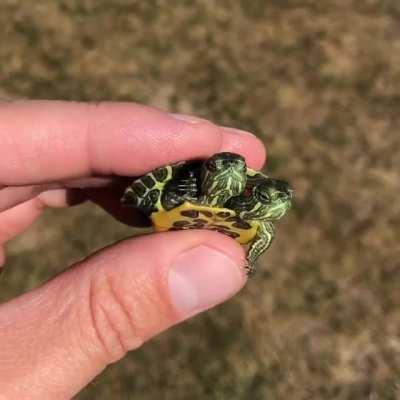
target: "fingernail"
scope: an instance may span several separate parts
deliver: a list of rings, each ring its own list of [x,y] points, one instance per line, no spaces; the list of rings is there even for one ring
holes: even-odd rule
[[[169,274],[169,287],[173,304],[176,308],[183,316],[187,317],[220,303],[232,296],[242,288],[245,282],[245,276],[241,269],[243,268],[225,254],[215,249],[205,246],[200,246],[189,250],[179,256],[173,264]]]
[[[242,136],[255,136],[253,133],[239,129],[228,127],[222,127],[223,130],[228,133],[237,135]]]
[[[202,118],[193,116],[191,115],[175,113],[171,113],[170,115],[174,118],[178,120],[184,121],[186,122],[196,124],[194,123],[206,122],[207,120]]]

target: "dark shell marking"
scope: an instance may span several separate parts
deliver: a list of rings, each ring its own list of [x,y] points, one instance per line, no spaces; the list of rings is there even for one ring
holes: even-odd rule
[[[216,232],[222,233],[231,237],[232,238],[238,238],[240,235],[236,232],[230,231],[228,227],[220,228],[214,225],[211,225],[209,229],[213,231],[218,231]]]
[[[233,226],[237,228],[245,230],[250,229],[251,229],[251,225],[245,221],[243,220],[233,223]]]
[[[181,215],[185,217],[192,218],[198,218],[199,216],[199,211],[195,210],[185,210],[181,212]]]
[[[189,219],[175,221],[170,230],[187,229],[201,229],[203,228],[219,232],[227,235],[234,239],[240,237],[240,233],[231,230],[229,226],[223,224],[224,220],[233,227],[242,230],[247,230],[253,228],[250,224],[237,216],[232,216],[232,213],[228,212],[220,212],[214,213],[211,211],[190,209],[192,210],[184,210],[180,212],[181,215]],[[219,218],[221,223],[212,223],[212,217],[215,216]],[[200,217],[204,216],[210,220],[208,220]]]
[[[158,168],[160,169],[156,169],[153,173],[154,176],[157,181],[162,182],[167,178],[168,174],[168,170],[165,168]]]
[[[229,217],[232,215],[228,212],[218,212],[217,215],[218,217],[225,218]]]
[[[203,210],[199,210],[200,214],[201,214],[209,218],[211,218],[213,215],[213,213],[209,211]]]
[[[178,221],[174,221],[173,226],[174,227],[178,228],[182,228],[186,226],[190,225],[190,221],[184,220],[180,220]]]
[[[135,193],[141,196],[143,196],[146,192],[146,187],[140,182],[135,182],[134,184],[133,182],[132,188]]]
[[[148,188],[150,189],[154,187],[156,183],[156,181],[149,175],[145,175],[142,179],[143,184]]]
[[[208,222],[209,221],[199,218],[198,219],[194,219],[194,222],[203,224],[207,224]]]

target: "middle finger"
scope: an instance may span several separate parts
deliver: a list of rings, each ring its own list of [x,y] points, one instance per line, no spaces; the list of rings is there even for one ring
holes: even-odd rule
[[[112,178],[104,177],[89,177],[91,178],[71,180],[58,183],[58,182],[43,184],[24,186],[9,186],[0,188],[0,212],[4,211],[36,197],[42,193],[50,190],[57,189],[79,188],[96,187],[103,187],[112,184]]]

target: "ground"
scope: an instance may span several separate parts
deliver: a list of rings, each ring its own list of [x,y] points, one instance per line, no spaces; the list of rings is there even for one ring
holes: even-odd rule
[[[296,192],[295,206],[286,219],[277,225],[276,241],[262,261],[258,273],[235,299],[162,335],[102,374],[76,399],[296,399],[400,399],[400,314],[399,303],[400,275],[400,189],[400,2],[396,0],[201,0],[197,1],[175,0],[46,0],[21,4],[18,0],[2,0],[0,7],[0,98],[31,98],[90,100],[135,100],[173,111],[200,115],[221,124],[252,130],[265,142],[270,154],[265,173],[289,179]],[[1,280],[0,300],[5,300],[36,285],[97,248],[132,234],[132,230],[113,220],[93,205],[68,210],[49,212],[22,237],[9,244],[7,270]]]

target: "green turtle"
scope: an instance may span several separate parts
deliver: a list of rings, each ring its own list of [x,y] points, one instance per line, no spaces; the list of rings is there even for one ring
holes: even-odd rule
[[[217,231],[227,235],[245,245],[249,245],[247,256],[247,270],[250,275],[254,272],[256,260],[270,245],[274,236],[273,222],[283,217],[290,207],[293,192],[286,181],[271,178],[261,173],[248,168],[243,157],[234,153],[223,152],[215,154],[208,159],[183,162],[158,168],[137,179],[125,190],[122,201],[125,205],[135,207],[151,218],[155,231],[165,231],[191,229],[207,229]]]

